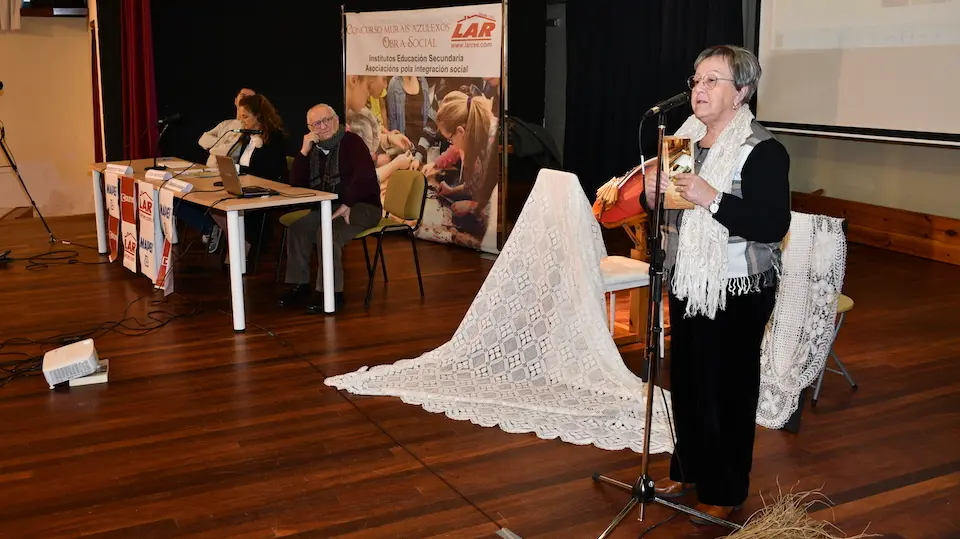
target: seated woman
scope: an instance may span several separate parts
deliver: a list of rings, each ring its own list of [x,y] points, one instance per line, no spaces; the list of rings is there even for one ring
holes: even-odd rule
[[[256,95],[255,91],[249,88],[241,88],[234,99],[234,105],[236,109],[235,117],[222,121],[212,129],[203,133],[197,143],[208,153],[207,166],[216,166],[216,156],[223,156],[234,145],[241,135],[232,131],[242,128],[239,105],[241,99],[247,96]]]
[[[285,146],[285,134],[281,120],[275,108],[266,97],[260,94],[241,97],[238,104],[238,112],[241,128],[251,130],[263,130],[262,134],[242,134],[232,146],[224,153],[240,166],[240,174],[247,174],[270,180],[287,183],[287,164]],[[226,220],[223,214],[211,212],[208,208],[190,203],[188,198],[175,207],[175,215],[203,233],[210,236],[211,252],[216,251],[222,231],[226,227]],[[245,229],[247,233],[247,252],[251,249],[250,237],[259,239],[265,212],[254,212],[245,214]]]

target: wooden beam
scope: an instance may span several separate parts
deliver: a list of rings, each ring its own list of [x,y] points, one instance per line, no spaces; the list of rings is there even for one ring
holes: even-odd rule
[[[7,220],[33,218],[33,212],[32,207],[0,208],[0,221]]]
[[[792,198],[794,211],[841,217],[848,221],[848,241],[859,243],[960,266],[960,220],[951,218],[868,204],[807,193],[794,192]]]

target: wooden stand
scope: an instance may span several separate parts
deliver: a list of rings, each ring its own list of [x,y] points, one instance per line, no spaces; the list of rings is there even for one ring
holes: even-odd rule
[[[647,322],[647,312],[649,287],[630,290],[630,296],[629,319],[628,324],[615,324],[614,342],[619,346],[644,342]],[[635,260],[648,261],[645,245],[647,234],[647,218],[645,213],[634,217],[621,225],[634,244],[634,248],[630,249],[630,257]],[[626,333],[617,333],[615,329],[623,329]]]

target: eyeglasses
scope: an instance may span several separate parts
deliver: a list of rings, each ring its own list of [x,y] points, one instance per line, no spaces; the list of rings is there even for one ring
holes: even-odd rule
[[[312,123],[308,123],[308,128],[313,127],[318,129],[323,125],[330,125],[338,117],[334,115],[335,116],[329,116],[318,120]]]
[[[688,86],[691,90],[695,89],[698,84],[702,83],[705,89],[710,90],[716,87],[717,82],[721,80],[734,82],[734,79],[715,77],[717,76],[710,74],[712,75],[707,75],[701,78],[697,78],[696,76],[690,76],[686,81]]]

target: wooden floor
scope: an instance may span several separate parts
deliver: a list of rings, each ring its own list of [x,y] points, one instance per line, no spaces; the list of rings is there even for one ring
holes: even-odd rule
[[[453,334],[492,263],[467,250],[420,242],[426,299],[419,300],[408,243],[390,242],[387,249],[389,286],[378,285],[369,312],[361,306],[365,280],[359,243],[348,248],[348,307],[335,317],[309,316],[275,308],[274,249],[246,281],[248,332],[235,335],[230,324],[228,279],[216,259],[195,245],[176,263],[176,294],[162,304],[144,279],[115,264],[90,265],[99,260],[94,251],[75,246],[80,264],[18,261],[0,269],[0,341],[15,338],[41,339],[101,327],[129,316],[124,333],[156,319],[199,311],[140,337],[106,329],[95,338],[99,354],[112,362],[109,384],[51,391],[39,376],[15,379],[0,390],[0,538],[238,538],[317,537],[368,538],[491,537],[503,526],[523,538],[596,538],[627,500],[626,494],[590,480],[595,470],[631,483],[640,469],[640,455],[547,441],[453,420],[389,398],[356,397],[323,385],[324,377],[419,355],[445,342]],[[782,489],[822,489],[837,506],[816,512],[852,535],[865,529],[892,538],[960,538],[960,268],[854,245],[850,246],[845,291],[857,302],[835,346],[860,386],[854,393],[840,376],[828,374],[819,407],[805,412],[800,434],[758,429],[751,497],[740,519],[762,506],[760,495]],[[22,259],[51,248],[39,221],[19,220],[0,224],[0,248]],[[95,246],[91,217],[50,219],[59,238]],[[646,537],[720,537],[723,529],[698,529],[679,516]],[[643,523],[633,514],[614,532],[614,538],[633,538],[673,512],[651,505]],[[37,354],[54,346],[6,346],[0,352]],[[665,455],[657,455],[651,469],[655,478],[666,474]]]

